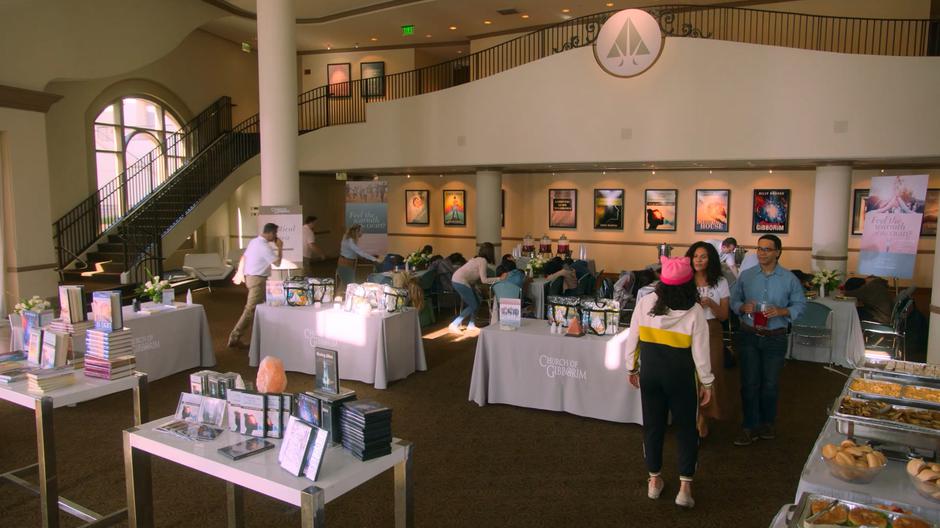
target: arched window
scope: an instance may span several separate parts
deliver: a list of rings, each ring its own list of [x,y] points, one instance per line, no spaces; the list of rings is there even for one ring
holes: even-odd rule
[[[118,99],[105,107],[95,119],[94,128],[97,186],[99,191],[102,227],[106,228],[146,196],[182,165],[186,155],[185,142],[179,140],[180,120],[173,111],[158,101],[140,96],[130,96]]]

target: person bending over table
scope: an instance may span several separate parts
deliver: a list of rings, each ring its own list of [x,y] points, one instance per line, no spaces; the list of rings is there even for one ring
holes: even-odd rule
[[[449,326],[449,330],[453,333],[460,333],[463,320],[468,319],[467,331],[477,330],[474,319],[476,311],[479,305],[479,300],[473,288],[474,282],[480,282],[486,284],[492,284],[498,281],[499,277],[488,278],[487,273],[487,264],[494,264],[494,244],[487,242],[481,244],[477,256],[472,259],[455,271],[452,277],[452,284],[466,306]]]
[[[281,263],[283,241],[277,237],[278,226],[272,223],[268,223],[263,226],[262,233],[257,237],[249,242],[242,258],[244,267],[244,280],[248,290],[248,294],[245,307],[241,316],[230,334],[228,341],[228,347],[232,348],[240,346],[240,337],[251,324],[253,320],[256,305],[264,302],[266,295],[266,280],[270,274],[272,265],[277,266]],[[277,252],[269,245],[273,242]]]
[[[850,278],[845,283],[844,296],[856,298],[859,305],[857,309],[860,319],[890,325],[893,308],[892,295],[888,282],[884,279],[873,275],[869,275],[863,279],[859,278]]]
[[[758,240],[757,257],[760,265],[742,271],[731,292],[731,309],[740,316],[740,327],[736,335],[736,351],[739,357],[741,377],[741,394],[744,419],[742,433],[733,443],[737,446],[748,446],[759,439],[774,440],[779,390],[779,379],[788,346],[787,331],[790,322],[799,318],[806,305],[804,290],[795,275],[778,263],[782,248],[781,240],[775,235],[764,235]]]
[[[347,230],[342,240],[337,266],[337,273],[340,284],[337,285],[337,291],[341,292],[345,290],[345,286],[356,282],[356,260],[360,257],[372,262],[376,263],[380,261],[377,255],[371,255],[360,248],[357,243],[362,233],[362,226],[359,224],[353,224]]]
[[[698,436],[696,430],[696,417],[699,406],[707,406],[711,400],[713,376],[708,345],[709,333],[704,311],[698,303],[699,299],[688,257],[672,258],[662,256],[661,281],[655,291],[639,300],[633,313],[625,348],[629,383],[641,392],[645,460],[649,474],[648,497],[657,500],[665,487],[661,474],[663,442],[670,412],[676,430],[679,455],[680,488],[674,502],[680,506],[690,508],[694,506],[692,495],[692,480],[697,466]]]

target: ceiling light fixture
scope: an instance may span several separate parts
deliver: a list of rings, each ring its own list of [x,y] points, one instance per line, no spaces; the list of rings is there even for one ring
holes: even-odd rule
[[[374,41],[372,42],[378,41],[378,37],[374,37],[374,36],[370,38],[370,41]]]
[[[565,8],[561,10],[562,13],[567,14],[571,12],[572,11],[568,8]]]
[[[411,175],[409,174],[405,175],[408,177],[406,178],[411,178]]]
[[[652,175],[655,175],[656,173],[655,169],[654,171],[653,169],[651,172]]]
[[[451,25],[450,27],[449,25],[449,30],[457,30],[457,26],[453,25]]]
[[[355,49],[358,49],[359,47],[359,43],[355,43],[354,45]]]
[[[328,44],[326,49],[329,50],[331,50],[331,45]]]
[[[486,25],[491,25],[492,23],[492,21],[490,20],[484,20],[483,24],[484,23]]]
[[[521,17],[523,19],[528,19],[529,17],[529,15],[527,14],[522,14]]]
[[[425,36],[426,38],[430,38],[433,36],[430,34],[426,34]]]
[[[709,174],[712,174],[714,172],[711,170],[709,170]]]
[[[769,169],[768,173],[771,174],[773,174],[773,169]]]
[[[606,7],[613,7],[614,5],[614,3],[612,2],[608,2],[604,5],[606,5]]]

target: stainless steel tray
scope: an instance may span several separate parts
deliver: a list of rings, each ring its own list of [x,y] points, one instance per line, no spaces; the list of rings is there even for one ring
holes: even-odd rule
[[[883,514],[889,519],[890,525],[894,524],[898,518],[911,516],[916,517],[925,522],[931,527],[938,528],[936,524],[928,521],[914,514],[908,515],[896,513],[872,506],[856,502],[844,500],[820,494],[804,492],[801,496],[799,501],[793,509],[792,514],[788,519],[787,528],[804,528],[804,521],[812,515],[810,507],[813,501],[820,500],[824,500],[828,502],[836,501],[840,504],[847,507],[850,511],[859,508],[863,508],[876,511]],[[911,506],[903,504],[897,504],[898,506],[907,510],[912,510]]]
[[[934,387],[940,387],[940,376],[933,376],[925,374],[918,374],[907,372],[892,370],[886,370],[876,365],[885,365],[889,361],[881,361],[875,362],[871,361],[867,361],[862,365],[858,366],[856,370],[865,377],[877,376],[892,379],[900,379],[917,384]],[[919,363],[898,361],[894,361],[894,363],[904,365],[915,365],[919,366],[924,364]]]
[[[850,437],[857,437],[883,441],[888,443],[915,448],[925,449],[940,453],[940,430],[890,420],[881,418],[857,416],[840,412],[842,400],[847,395],[840,395],[834,402],[830,410],[830,415],[837,423],[838,431]],[[899,405],[892,405],[894,409],[917,411],[924,411],[924,408]],[[867,398],[853,398],[863,400]]]
[[[876,378],[870,378],[862,377],[856,370],[848,379],[845,385],[843,395],[866,399],[875,399],[889,403],[909,407],[920,408],[927,410],[940,411],[940,402],[934,402],[926,400],[907,398],[903,396],[904,390],[908,387],[938,390],[940,387],[934,387],[918,384],[921,379],[910,379],[892,378],[884,379],[880,375]],[[901,395],[896,397],[888,395],[858,391],[852,389],[851,385],[856,378],[867,381],[892,383],[901,386]]]

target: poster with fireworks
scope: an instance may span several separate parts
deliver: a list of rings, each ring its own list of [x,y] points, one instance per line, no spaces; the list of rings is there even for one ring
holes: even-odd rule
[[[676,207],[678,190],[674,189],[645,189],[645,216],[644,229],[647,231],[676,231]]]
[[[788,228],[790,201],[790,189],[755,189],[753,193],[752,233],[773,233],[784,234],[788,233]]]
[[[695,232],[729,232],[729,213],[730,189],[696,189]]]

